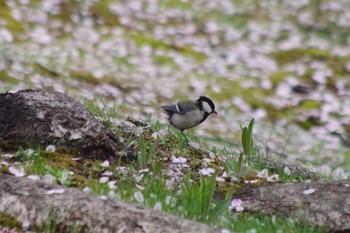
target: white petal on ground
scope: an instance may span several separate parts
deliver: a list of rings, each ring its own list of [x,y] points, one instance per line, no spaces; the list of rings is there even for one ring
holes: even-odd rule
[[[256,179],[253,179],[255,180],[245,180],[244,183],[251,184],[256,183],[260,180]]]
[[[9,172],[15,176],[18,177],[23,177],[25,174],[24,168],[22,167],[17,168],[13,166],[12,165],[9,169]]]
[[[221,229],[221,233],[231,233],[231,231],[227,229]]]
[[[211,172],[207,171],[209,170],[205,168],[205,169],[198,170],[200,171],[198,172],[202,175],[207,176],[211,176]]]
[[[141,173],[145,173],[149,172],[149,168],[145,168],[147,169],[142,169],[138,171]]]
[[[312,188],[308,189],[307,189],[303,191],[303,194],[308,195],[314,193],[316,190]]]
[[[290,169],[286,166],[284,169],[284,174],[288,175],[288,177],[291,173]]]
[[[188,142],[188,145],[197,150],[201,148],[201,147],[198,143],[192,142]]]
[[[45,174],[43,178],[42,179],[43,182],[51,184],[55,182],[56,180],[56,179],[53,175],[49,174]]]
[[[154,206],[153,205],[153,209],[158,210],[160,211],[162,208],[162,203],[160,202],[156,202]]]
[[[11,153],[7,153],[3,154],[3,157],[6,158],[11,158],[15,157],[15,154]]]
[[[146,188],[145,187],[137,184],[136,183],[135,187],[142,191]]]
[[[171,207],[175,207],[176,203],[176,198],[175,198],[171,196],[167,196],[165,200],[165,203]]]
[[[85,187],[83,190],[83,192],[87,193],[91,193],[91,191],[92,191],[90,187]]]
[[[109,176],[113,175],[113,172],[111,171],[106,171],[102,173],[101,176]]]
[[[116,167],[116,170],[123,172],[127,171],[126,170],[126,167],[122,166],[120,167]]]
[[[24,229],[29,229],[30,225],[30,221],[28,220],[24,220],[22,223],[23,230]],[[5,233],[5,231],[3,232]]]
[[[105,183],[110,179],[108,177],[104,176],[100,178],[99,182],[101,183]]]
[[[108,183],[108,187],[112,190],[118,189],[117,188],[117,186],[115,184],[118,182],[114,180],[109,182]]]
[[[54,145],[49,145],[46,147],[46,151],[51,152],[55,152],[56,150],[56,146]]]
[[[0,161],[0,165],[10,166],[9,165],[11,164],[8,162],[4,161]]]
[[[143,203],[144,202],[144,198],[142,193],[138,191],[136,192],[135,192],[133,196],[134,196],[134,199],[140,203]]]
[[[209,156],[212,160],[213,159],[216,157],[214,153],[213,152],[209,152]]]
[[[65,189],[52,189],[50,190],[49,190],[45,193],[48,194],[61,194],[65,192]]]
[[[109,190],[108,197],[111,198],[116,198],[117,197],[116,193],[112,190],[110,192]]]
[[[40,176],[38,175],[29,175],[27,178],[31,180],[40,180]]]
[[[100,165],[103,167],[108,167],[110,164],[108,160],[106,160]]]
[[[243,202],[242,200],[238,198],[234,198],[231,202],[229,208],[230,210],[234,210],[233,209],[237,211],[242,211],[245,209],[242,206]]]
[[[263,171],[258,172],[257,176],[261,178],[267,178],[268,176],[268,170],[266,169],[261,170]]]
[[[79,157],[74,157],[72,158],[71,159],[71,160],[76,161],[83,159]]]
[[[171,158],[172,162],[176,164],[177,163],[181,164],[185,164],[187,161],[187,159],[183,157],[178,157],[178,158],[173,155],[172,157],[171,155]]]
[[[61,177],[59,181],[63,184],[66,182],[69,176],[69,171],[65,170],[66,171],[62,171]]]
[[[136,182],[139,182],[143,179],[144,175],[145,174],[142,174],[138,176],[136,175],[133,176]]]
[[[279,179],[279,175],[277,174],[273,174],[275,175],[272,175],[268,177],[267,176],[267,181],[270,182],[277,182]]]
[[[106,197],[108,196],[102,195],[98,197],[99,199],[103,200],[107,200],[108,198]]]

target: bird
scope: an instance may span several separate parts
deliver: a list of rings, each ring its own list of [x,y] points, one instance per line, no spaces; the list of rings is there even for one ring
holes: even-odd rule
[[[195,100],[189,100],[183,101],[173,104],[165,105],[161,106],[161,108],[168,118],[168,122],[174,127],[179,130],[184,137],[187,143],[189,141],[183,131],[194,127],[200,124],[206,120],[210,114],[219,114],[215,110],[215,106],[212,100],[205,96],[201,96]]]

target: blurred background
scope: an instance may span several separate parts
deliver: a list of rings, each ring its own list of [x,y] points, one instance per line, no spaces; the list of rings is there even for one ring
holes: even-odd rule
[[[290,161],[299,161],[308,165],[347,172],[350,165],[350,2],[346,0],[275,0],[128,0],[122,1],[98,0],[0,0],[0,92],[11,91],[29,88],[41,88],[63,92],[82,101],[94,101],[106,109],[118,110],[122,118],[132,116],[149,121],[158,120],[160,116],[159,106],[187,99],[196,99],[200,95],[209,96],[217,105],[218,117],[212,117],[194,130],[193,134],[212,144],[225,146],[239,144],[240,124],[247,125],[251,118],[255,118],[254,138],[265,154],[267,146],[273,152],[288,154],[283,159]]]

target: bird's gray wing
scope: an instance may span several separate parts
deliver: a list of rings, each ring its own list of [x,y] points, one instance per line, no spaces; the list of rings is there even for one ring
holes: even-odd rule
[[[181,112],[188,112],[196,110],[198,107],[198,103],[195,101],[182,101],[184,102],[180,102],[179,101],[178,106]]]
[[[175,104],[168,104],[170,105],[165,105],[161,106],[161,109],[165,111],[166,112],[174,113],[178,112]]]
[[[162,109],[168,114],[177,113],[182,115],[188,112],[192,111],[196,109],[196,105],[193,104],[193,102],[184,101],[176,104],[173,104],[161,106]]]

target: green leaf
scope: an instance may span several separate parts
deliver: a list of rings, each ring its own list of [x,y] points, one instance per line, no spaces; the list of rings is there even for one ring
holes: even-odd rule
[[[162,162],[161,161],[156,159],[153,164],[152,173],[153,171],[154,176],[161,175],[162,166]]]
[[[147,147],[143,136],[140,136],[139,143],[139,150],[140,150],[137,157],[138,164],[138,168],[141,169],[145,168],[147,159]]]
[[[248,126],[248,127],[250,138],[250,153],[249,153],[250,155],[253,149],[253,144],[254,146],[253,141],[253,136],[252,138],[253,133],[254,121],[255,121],[253,117]]]
[[[254,123],[255,119],[253,117],[248,126],[248,128],[250,135],[253,135],[253,131]]]
[[[147,160],[151,159],[153,156],[153,154],[157,144],[157,142],[154,143],[150,142],[149,141],[148,145],[151,144],[148,148],[147,155]]]
[[[243,157],[244,153],[242,152],[239,157],[238,161],[237,162],[236,170],[236,174],[240,174],[239,173],[242,167],[243,161]]]
[[[251,145],[251,138],[248,130],[247,127],[244,127],[242,134],[242,145],[244,154],[247,155],[250,153]]]
[[[222,200],[217,203],[214,208],[211,209],[208,214],[208,219],[206,220],[210,223],[215,223],[219,218],[221,216],[225,214],[225,212],[228,212],[229,207],[231,200]]]

